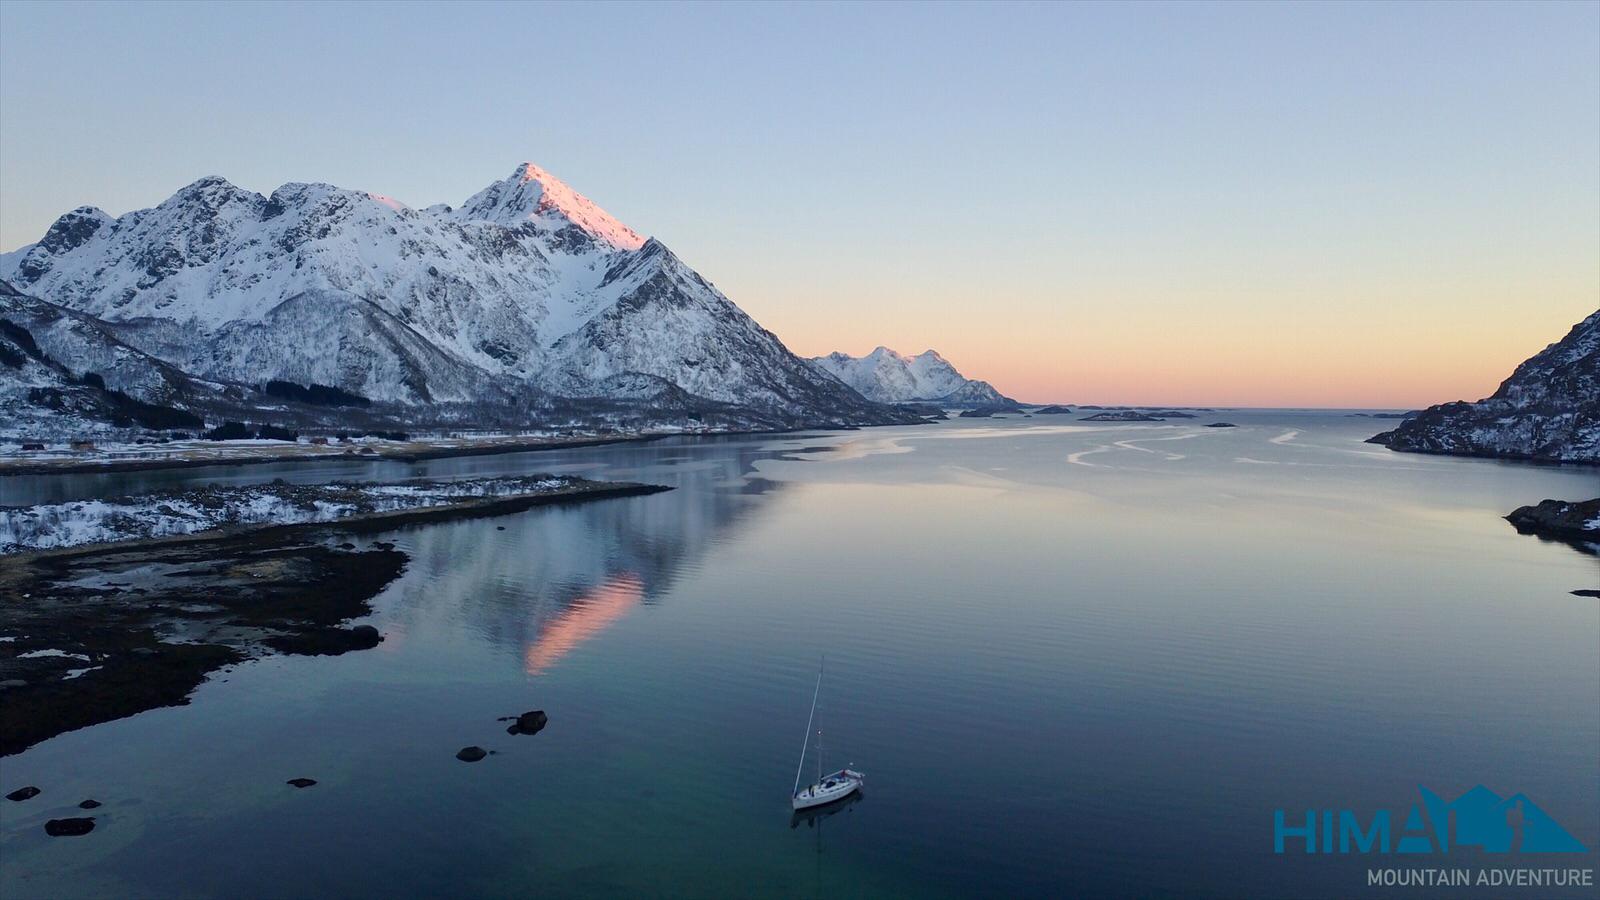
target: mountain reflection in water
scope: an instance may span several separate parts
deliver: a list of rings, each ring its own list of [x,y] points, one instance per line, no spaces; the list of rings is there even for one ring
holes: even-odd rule
[[[641,601],[644,593],[642,580],[634,573],[626,572],[615,576],[574,600],[572,606],[546,621],[537,638],[524,652],[525,670],[530,675],[540,674],[572,649],[617,621]]]
[[[546,453],[536,459],[542,469],[606,479],[638,480],[671,486],[675,490],[630,502],[597,502],[548,508],[495,521],[502,531],[474,522],[419,528],[402,535],[401,544],[412,556],[406,584],[400,585],[391,616],[399,631],[442,617],[459,618],[466,628],[519,655],[527,675],[538,675],[640,606],[667,592],[681,572],[694,570],[705,552],[732,534],[772,500],[784,485],[753,474],[760,459],[789,459],[815,448],[780,450],[732,441],[692,456],[668,441],[616,449],[598,466],[593,455]],[[482,474],[471,460],[455,460],[463,474]]]

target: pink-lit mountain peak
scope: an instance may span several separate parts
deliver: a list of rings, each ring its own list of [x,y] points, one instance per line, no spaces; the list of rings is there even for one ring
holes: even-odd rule
[[[620,250],[636,250],[646,242],[644,238],[558,178],[531,162],[522,162],[507,179],[493,183],[466,201],[456,214],[464,219],[489,221],[508,226],[534,221],[557,230],[573,224],[601,244]]]

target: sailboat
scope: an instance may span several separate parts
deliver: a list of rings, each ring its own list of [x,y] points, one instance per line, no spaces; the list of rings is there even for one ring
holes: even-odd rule
[[[822,731],[816,714],[823,674],[823,665],[819,663],[819,673],[797,773],[791,799],[793,809],[797,810],[829,804],[850,796],[861,788],[865,779],[864,774],[847,767],[827,775],[823,775],[823,760]],[[817,782],[802,789],[800,784],[813,723],[817,724],[818,747],[817,752]]]

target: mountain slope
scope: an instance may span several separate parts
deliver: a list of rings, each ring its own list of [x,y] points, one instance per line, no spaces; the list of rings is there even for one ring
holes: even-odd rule
[[[418,211],[385,196],[319,184],[287,184],[265,198],[215,177],[202,178],[156,207],[114,218],[87,206],[63,215],[38,243],[0,256],[0,274],[20,289],[103,321],[119,341],[203,379],[252,384],[275,380],[326,385],[396,406],[520,404],[549,392],[557,405],[589,399],[641,402],[640,379],[673,389],[683,408],[701,401],[722,411],[748,409],[752,425],[872,424],[902,421],[905,417],[817,374],[657,241],[643,238],[547,172],[527,162],[456,208],[437,206]]]
[[[97,320],[21,294],[6,282],[0,280],[0,437],[75,438],[133,428],[160,429],[195,428],[203,422],[191,409],[201,403],[220,400],[220,386],[197,382],[176,369],[118,342]]]
[[[1393,429],[1369,440],[1402,451],[1532,459],[1549,461],[1600,463],[1600,310],[1583,319],[1564,338],[1522,363],[1492,396],[1473,403],[1461,401],[1433,406]]]
[[[884,403],[931,402],[953,407],[1018,407],[1017,402],[1002,395],[986,382],[966,378],[933,349],[908,358],[886,347],[880,346],[865,356],[856,358],[840,352],[810,359],[812,364],[850,386],[869,399]]]

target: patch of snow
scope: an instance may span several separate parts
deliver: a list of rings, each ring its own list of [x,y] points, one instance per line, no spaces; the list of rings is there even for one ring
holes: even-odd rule
[[[84,655],[69,653],[65,651],[51,648],[53,649],[44,649],[26,652],[18,655],[17,659],[50,658],[69,658],[88,661],[89,657]]]

